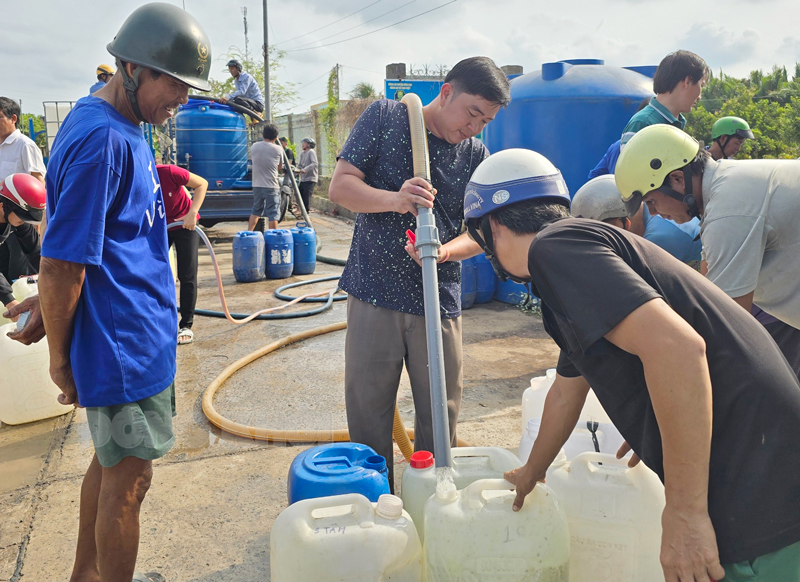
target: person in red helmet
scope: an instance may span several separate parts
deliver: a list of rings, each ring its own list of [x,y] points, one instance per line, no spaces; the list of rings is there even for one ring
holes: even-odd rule
[[[0,184],[0,301],[9,309],[18,304],[12,292],[11,282],[17,278],[38,273],[40,257],[40,237],[35,225],[41,223],[46,199],[46,191],[44,185],[36,178],[29,174],[18,173],[7,176]]]

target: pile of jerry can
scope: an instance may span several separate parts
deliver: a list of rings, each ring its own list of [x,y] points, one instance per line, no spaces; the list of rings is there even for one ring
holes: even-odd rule
[[[283,279],[295,275],[314,274],[316,263],[316,232],[305,222],[298,222],[295,227],[288,229],[273,229],[262,232],[243,231],[236,233],[233,239],[233,271],[237,282],[252,282],[264,279]]]
[[[364,444],[341,443],[315,447],[298,455],[290,468],[288,492],[291,505],[276,519],[271,535],[271,579],[275,582],[360,581],[425,582],[528,582],[532,580],[555,582],[615,582],[664,581],[659,559],[664,490],[657,476],[642,464],[632,468],[611,454],[584,451],[569,460],[563,451],[547,472],[546,483],[537,483],[519,511],[512,510],[516,494],[502,475],[522,465],[515,454],[498,447],[461,447],[452,449],[453,467],[436,468],[432,453],[416,451],[403,471],[401,496],[389,495],[384,459]]]
[[[290,506],[280,514],[274,523],[270,537],[270,568],[272,582],[292,582],[330,580],[420,582],[422,578],[422,552],[418,533],[400,498],[389,494],[388,472],[385,459],[368,446],[355,443],[333,443],[308,449],[296,457],[290,468],[287,487]]]

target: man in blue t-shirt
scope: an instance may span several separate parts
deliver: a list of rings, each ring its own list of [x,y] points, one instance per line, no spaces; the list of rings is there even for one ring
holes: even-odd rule
[[[139,536],[139,508],[152,478],[152,461],[166,454],[173,444],[176,306],[174,283],[169,265],[165,210],[154,158],[142,134],[140,122],[162,125],[188,97],[189,87],[209,91],[208,66],[211,61],[208,38],[194,17],[170,4],[151,3],[134,10],[107,48],[117,62],[117,73],[93,96],[82,98],[66,118],[53,147],[47,175],[48,230],[43,243],[39,284],[40,302],[50,350],[50,375],[61,390],[60,403],[85,407],[95,453],[82,487],[79,537],[72,579],[122,582],[163,579],[159,574],[134,574]]]
[[[351,440],[369,445],[386,458],[392,476],[392,428],[396,396],[404,362],[408,372],[415,403],[415,449],[432,451],[432,426],[421,268],[414,262],[414,248],[403,249],[407,230],[414,229],[418,205],[432,208],[441,242],[438,273],[450,431],[453,444],[462,390],[460,296],[460,260],[479,254],[480,248],[461,232],[464,190],[471,174],[489,153],[475,137],[510,100],[508,81],[503,72],[487,57],[473,57],[459,62],[448,74],[437,98],[423,109],[430,155],[431,184],[413,174],[408,112],[405,104],[383,99],[370,105],[356,123],[338,159],[329,190],[331,200],[358,213],[349,257],[339,285],[349,293],[345,380],[346,407]]]

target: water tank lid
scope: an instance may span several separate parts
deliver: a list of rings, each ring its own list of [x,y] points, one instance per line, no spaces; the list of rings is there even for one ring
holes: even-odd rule
[[[604,60],[600,59],[569,59],[547,63],[542,64],[541,75],[543,80],[548,81],[556,80],[564,76],[564,75],[572,66],[581,65],[604,65]]]
[[[604,65],[604,59],[566,59],[559,62],[567,63],[573,65]]]
[[[190,98],[187,103],[179,107],[179,111],[197,109],[204,107],[214,109],[221,109],[235,113],[239,113],[227,105],[203,99],[192,99]]]
[[[386,519],[397,519],[402,516],[403,508],[403,502],[401,498],[390,494],[382,494],[378,499],[376,509],[376,513],[380,516]]]
[[[387,467],[386,460],[383,456],[377,455],[374,455],[367,457],[363,465],[365,469],[369,469],[374,470],[379,472],[385,470]]]
[[[420,451],[413,453],[410,459],[410,466],[415,469],[422,469],[427,468],[433,466],[434,462],[434,458],[432,453],[428,451]]]

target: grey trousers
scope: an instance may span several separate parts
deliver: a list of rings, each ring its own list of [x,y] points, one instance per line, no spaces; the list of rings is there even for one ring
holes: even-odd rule
[[[415,408],[415,450],[433,451],[433,437],[425,323],[424,316],[410,315],[379,307],[355,298],[351,295],[348,299],[345,356],[345,391],[348,425],[351,441],[368,445],[387,460],[390,485],[394,491],[392,428],[397,395],[402,368],[405,363],[410,380]],[[456,445],[456,425],[462,397],[462,327],[460,318],[442,320],[442,330],[451,445]]]

